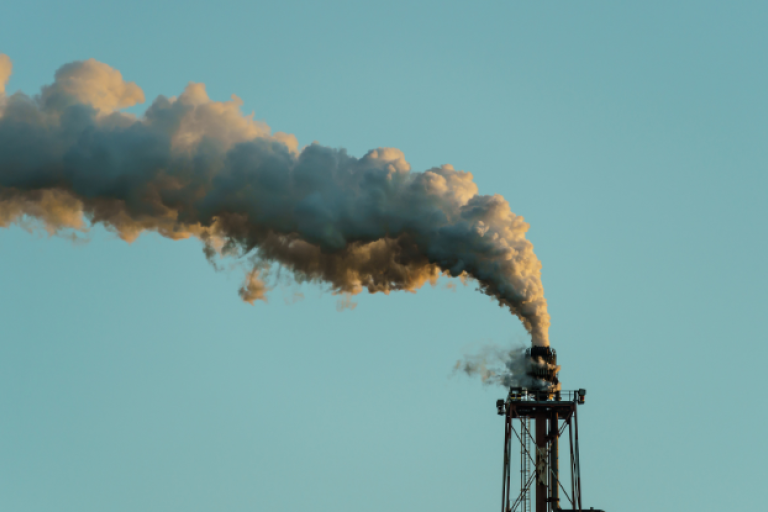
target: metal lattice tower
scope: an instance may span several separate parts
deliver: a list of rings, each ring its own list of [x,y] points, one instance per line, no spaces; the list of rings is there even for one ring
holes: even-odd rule
[[[578,441],[578,427],[577,406],[584,403],[586,390],[549,393],[532,391],[522,388],[511,388],[507,399],[497,401],[498,414],[505,416],[505,435],[502,512],[561,512],[582,510]],[[520,481],[514,494],[511,478],[512,445],[520,445]],[[567,442],[570,463],[565,473],[560,472],[560,438]],[[565,509],[561,508],[561,503],[569,506]]]
[[[535,390],[511,386],[507,399],[497,400],[497,413],[505,417],[505,431],[502,512],[582,512],[581,478],[580,471],[577,408],[585,402],[586,390],[560,391],[556,351],[548,346],[533,346],[524,353],[528,359],[527,377],[539,385]],[[515,494],[512,489],[511,466],[513,443],[520,446],[520,481]],[[565,436],[568,448],[569,464],[564,472],[560,471],[560,439]],[[569,504],[569,508],[561,509],[561,503]]]

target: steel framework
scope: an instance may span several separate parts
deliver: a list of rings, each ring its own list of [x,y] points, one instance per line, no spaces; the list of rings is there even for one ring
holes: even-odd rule
[[[531,391],[512,387],[506,400],[497,400],[497,412],[505,417],[505,427],[502,512],[561,512],[582,510],[581,481],[579,457],[577,406],[584,403],[586,390],[581,390],[551,393]],[[521,459],[520,481],[514,501],[513,494],[511,472],[512,448],[514,443],[519,443]],[[560,440],[564,435],[568,441],[569,469],[567,477],[571,482],[563,482],[560,470]],[[566,502],[570,508],[560,509],[561,501]],[[532,495],[535,496],[535,507],[531,508]],[[532,422],[535,428],[531,432]]]

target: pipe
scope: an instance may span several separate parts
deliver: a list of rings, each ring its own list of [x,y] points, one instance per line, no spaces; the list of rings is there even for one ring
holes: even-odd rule
[[[559,434],[559,425],[557,412],[553,412],[550,421],[550,436],[551,440],[550,457],[550,470],[551,475],[550,482],[550,500],[553,510],[559,510]]]
[[[535,419],[536,423],[536,503],[535,512],[547,512],[547,497],[548,466],[546,454],[548,441],[547,438],[547,417],[546,413],[542,412],[537,414]]]

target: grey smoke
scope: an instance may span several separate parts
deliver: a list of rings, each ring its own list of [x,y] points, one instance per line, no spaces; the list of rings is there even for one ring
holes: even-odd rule
[[[504,349],[494,345],[486,345],[474,354],[465,355],[463,359],[458,361],[454,368],[454,373],[463,373],[471,377],[479,377],[484,385],[498,385],[506,388],[513,387],[522,387],[531,390],[546,390],[551,388],[552,384],[544,380],[535,378],[530,375],[532,368],[545,366],[549,369],[555,369],[559,372],[559,368],[548,364],[540,358],[534,360],[526,356],[526,348],[522,346]]]
[[[343,150],[312,144],[301,149],[293,135],[271,132],[268,126],[242,114],[238,97],[222,103],[210,100],[202,84],[190,83],[179,97],[157,97],[140,118],[120,111],[145,100],[137,84],[125,81],[119,71],[92,59],[68,64],[57,70],[54,82],[33,97],[4,90],[11,68],[10,59],[0,54],[0,228],[34,217],[52,234],[66,230],[87,230],[89,225],[101,224],[129,242],[148,229],[171,239],[200,238],[209,259],[228,254],[246,255],[255,263],[239,293],[245,301],[264,300],[269,289],[263,278],[272,263],[292,272],[297,282],[326,282],[334,293],[413,291],[443,275],[473,277],[483,291],[520,318],[536,345],[548,345],[549,318],[540,277],[541,265],[525,235],[529,225],[512,211],[501,195],[480,195],[470,173],[445,165],[413,173],[402,152],[393,148],[376,148],[357,159]]]

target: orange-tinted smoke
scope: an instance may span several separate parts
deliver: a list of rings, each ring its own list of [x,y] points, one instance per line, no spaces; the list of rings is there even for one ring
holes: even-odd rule
[[[140,118],[120,111],[145,100],[142,90],[111,67],[92,59],[68,64],[57,70],[54,81],[33,98],[20,93],[8,95],[4,88],[11,71],[11,60],[0,54],[0,226],[35,217],[51,232],[67,229],[83,230],[99,222],[129,242],[148,229],[171,239],[197,237],[204,242],[207,256],[232,253],[249,256],[256,262],[239,293],[245,301],[264,300],[269,288],[261,279],[271,262],[291,270],[296,280],[327,283],[333,292],[347,296],[367,292],[414,291],[443,274],[474,277],[483,291],[520,318],[536,344],[548,345],[549,317],[541,279],[541,265],[525,235],[528,226],[500,195],[480,195],[471,174],[445,165],[414,173],[399,149],[379,147],[356,159],[344,151],[315,144],[299,149],[295,136],[271,132],[268,126],[241,112],[242,102],[235,96],[224,102],[211,101],[203,84],[190,83],[179,97],[157,97]]]

